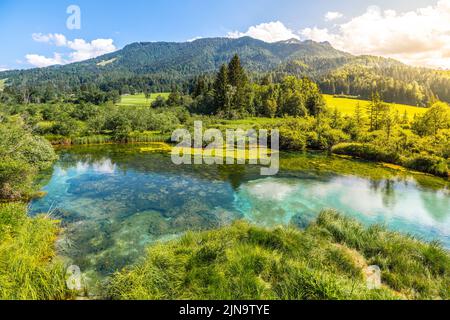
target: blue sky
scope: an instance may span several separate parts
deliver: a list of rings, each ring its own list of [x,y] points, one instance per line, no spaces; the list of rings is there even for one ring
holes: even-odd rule
[[[431,58],[409,52],[415,45],[404,30],[400,36],[411,41],[401,46],[407,49],[373,48],[373,43],[380,45],[380,38],[375,38],[358,52],[358,41],[362,43],[364,39],[352,40],[346,31],[353,26],[362,26],[375,35],[375,30],[370,31],[371,19],[377,19],[378,23],[393,24],[385,30],[389,38],[396,25],[401,25],[406,18],[400,19],[399,15],[415,12],[420,8],[434,8],[433,14],[438,16],[442,21],[431,29],[444,33],[450,30],[450,26],[445,25],[447,4],[450,12],[450,0],[440,0],[444,5],[437,5],[438,0],[398,0],[394,1],[380,0],[317,0],[313,1],[293,0],[161,0],[95,1],[77,0],[67,1],[43,0],[39,1],[27,0],[0,0],[0,69],[27,68],[34,66],[44,66],[53,62],[62,63],[77,61],[85,57],[121,48],[127,44],[137,41],[184,41],[197,37],[209,37],[246,34],[265,39],[267,33],[274,34],[275,40],[289,33],[301,39],[326,40],[343,50],[349,47],[349,51],[356,54],[367,53],[392,56],[413,64],[426,64]],[[65,23],[69,16],[66,12],[67,7],[72,4],[81,7],[81,30],[68,30]],[[379,9],[379,17],[371,16],[367,9],[375,4]],[[447,62],[445,53],[438,57],[434,51],[433,61],[443,61],[443,68]],[[386,10],[395,10],[397,19],[390,19]],[[61,35],[65,38],[58,43],[54,35]],[[438,50],[446,53],[447,48],[444,43]],[[91,43],[97,39],[109,39],[109,41]],[[251,26],[257,27],[252,32],[246,33]],[[325,17],[328,12],[332,13],[327,21]],[[442,35],[439,39],[445,42],[446,38]],[[81,38],[84,42],[74,42]],[[261,27],[264,33],[260,37]],[[428,52],[431,48],[423,48]],[[414,25],[414,21],[407,21]]]

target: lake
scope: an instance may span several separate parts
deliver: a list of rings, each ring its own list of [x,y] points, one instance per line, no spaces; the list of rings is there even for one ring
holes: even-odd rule
[[[322,209],[335,209],[366,224],[385,224],[389,229],[411,234],[422,239],[440,241],[445,247],[450,248],[450,194],[447,180],[420,174],[414,174],[387,168],[381,165],[331,156],[318,153],[281,153],[281,172],[275,177],[262,177],[258,166],[179,166],[172,164],[169,154],[146,152],[145,145],[106,145],[102,146],[74,147],[59,150],[60,158],[50,173],[40,179],[47,196],[30,203],[31,214],[50,213],[53,218],[61,220],[64,231],[58,242],[58,253],[70,263],[78,265],[92,282],[100,280],[119,269],[132,264],[143,255],[147,246],[154,242],[173,239],[190,230],[205,230],[222,226],[242,218],[259,225],[269,227],[291,224],[301,228],[305,227],[315,219]]]

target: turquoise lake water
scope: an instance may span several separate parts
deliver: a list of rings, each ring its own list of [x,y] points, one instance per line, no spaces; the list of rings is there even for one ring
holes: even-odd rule
[[[170,155],[144,152],[140,152],[141,145],[129,146],[106,146],[76,147],[59,151],[60,159],[43,183],[47,196],[32,202],[30,206],[33,214],[50,212],[53,217],[61,220],[65,231],[58,242],[58,252],[71,263],[78,265],[91,279],[101,279],[115,271],[133,263],[145,253],[145,247],[156,241],[172,239],[189,230],[205,230],[226,225],[238,219],[246,219],[256,224],[269,227],[291,224],[305,228],[323,209],[335,209],[368,225],[378,223],[387,225],[390,229],[410,234],[426,240],[437,240],[450,249],[450,194],[447,181],[438,178],[401,173],[373,164],[342,159],[319,154],[282,154],[280,173],[274,177],[260,177],[259,168],[254,166],[176,166],[171,163]]]

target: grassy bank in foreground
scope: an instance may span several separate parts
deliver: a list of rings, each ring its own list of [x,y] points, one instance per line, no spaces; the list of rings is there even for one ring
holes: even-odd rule
[[[175,241],[155,245],[150,248],[144,260],[133,268],[121,271],[113,277],[106,291],[106,296],[116,299],[306,299],[450,299],[450,254],[437,245],[423,243],[410,237],[388,231],[378,226],[367,228],[334,212],[324,212],[313,225],[303,231],[293,228],[264,229],[240,222],[218,230],[200,233],[190,233]],[[365,272],[370,264],[381,267],[383,287],[378,290],[367,290]]]
[[[63,265],[55,261],[55,242],[59,231],[57,222],[45,216],[31,218],[27,216],[26,204],[16,203],[0,204],[0,300],[54,300],[66,299],[70,297],[65,281],[65,269]]]

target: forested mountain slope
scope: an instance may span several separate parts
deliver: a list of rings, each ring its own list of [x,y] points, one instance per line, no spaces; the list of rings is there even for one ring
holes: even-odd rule
[[[425,106],[431,101],[438,99],[450,102],[450,78],[447,73],[428,69],[411,67],[394,60],[370,56],[355,56],[335,49],[327,42],[321,43],[306,41],[291,40],[274,43],[268,43],[247,37],[237,39],[223,38],[211,38],[182,43],[164,42],[143,42],[130,44],[115,52],[93,59],[68,65],[36,69],[4,72],[0,73],[0,79],[7,79],[6,84],[9,90],[24,90],[42,92],[50,90],[61,92],[74,92],[84,85],[94,85],[105,91],[117,90],[121,93],[140,91],[167,91],[175,84],[180,85],[201,74],[211,74],[215,72],[235,54],[239,55],[244,66],[255,77],[271,72],[276,76],[281,77],[286,74],[309,77],[318,82],[324,93],[353,95],[368,98],[373,91],[379,91],[386,101]]]

